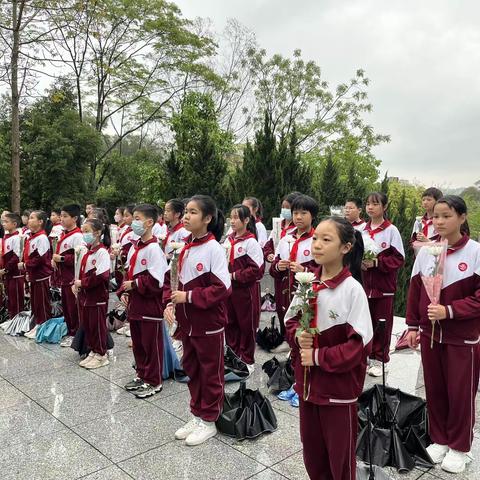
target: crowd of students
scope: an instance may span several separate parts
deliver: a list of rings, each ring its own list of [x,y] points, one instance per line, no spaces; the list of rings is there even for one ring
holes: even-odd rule
[[[280,204],[281,230],[268,236],[262,220],[261,201],[250,196],[230,209],[228,224],[212,198],[202,195],[167,201],[164,212],[147,203],[117,208],[114,227],[109,226],[107,212],[89,203],[83,220],[79,205],[67,205],[51,212],[50,223],[43,211],[24,212],[24,216],[5,211],[2,215],[3,236],[0,274],[5,284],[9,316],[13,317],[24,308],[24,289],[27,285],[35,327],[24,336],[35,339],[37,327],[50,318],[50,284],[61,288],[63,310],[68,332],[61,345],[69,347],[80,325],[83,329],[90,352],[78,365],[93,370],[108,365],[106,320],[111,276],[115,276],[118,297],[127,309],[128,326],[122,329],[131,336],[137,375],[124,387],[141,399],[161,392],[164,336],[163,320],[167,322],[172,339],[183,348],[182,367],[189,378],[191,420],[174,434],[190,446],[199,445],[216,434],[215,423],[222,411],[224,390],[224,349],[227,344],[253,373],[255,360],[255,338],[260,318],[260,282],[266,271],[274,278],[276,309],[284,342],[272,352],[290,351],[295,372],[295,388],[300,400],[300,427],[306,470],[312,479],[355,479],[355,451],[357,423],[356,401],[363,387],[366,374],[376,377],[382,375],[382,361],[388,365],[398,271],[404,266],[405,250],[399,231],[388,219],[388,199],[383,193],[373,192],[364,201],[347,199],[343,217],[333,216],[317,222],[319,206],[315,199],[295,191],[287,195]],[[433,461],[449,472],[461,472],[471,459],[476,394],[480,370],[480,245],[469,238],[466,203],[458,196],[445,196],[436,188],[428,188],[421,197],[425,214],[414,223],[410,247],[418,252],[409,289],[406,322],[408,326],[407,343],[415,349],[420,343],[432,443],[427,449]],[[442,293],[438,304],[432,305],[420,278],[429,265],[420,243],[444,241],[448,242]],[[313,324],[321,334],[299,333],[295,273],[311,271],[314,275]],[[366,242],[376,245],[376,254],[367,258],[364,254]],[[308,399],[304,383],[304,367],[309,367]],[[437,322],[441,328],[432,329],[432,322]],[[377,328],[384,319],[385,330]]]

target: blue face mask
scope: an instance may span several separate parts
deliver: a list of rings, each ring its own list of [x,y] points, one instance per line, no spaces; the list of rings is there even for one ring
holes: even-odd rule
[[[134,220],[131,225],[131,227],[134,233],[140,237],[145,233],[146,229],[144,226],[143,222],[138,220]]]
[[[282,208],[281,211],[280,217],[286,220],[291,220],[292,218],[292,214],[290,209],[286,208]]]
[[[83,233],[83,238],[84,242],[88,245],[92,245],[94,242],[95,238],[93,234],[94,233],[86,232],[88,233]]]

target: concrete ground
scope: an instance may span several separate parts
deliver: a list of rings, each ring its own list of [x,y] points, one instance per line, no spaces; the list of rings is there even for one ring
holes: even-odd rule
[[[256,370],[248,382],[248,387],[259,388],[269,396],[278,419],[278,431],[255,440],[239,442],[220,435],[199,447],[187,447],[174,439],[173,433],[189,416],[187,385],[166,381],[162,392],[149,400],[138,400],[121,386],[132,377],[132,351],[127,347],[127,338],[116,335],[115,357],[109,366],[91,372],[77,367],[78,357],[74,351],[54,345],[39,345],[27,339],[0,334],[0,463],[2,480],[86,479],[91,480],[160,479],[212,479],[298,480],[307,479],[302,460],[298,421],[298,410],[268,394],[266,387],[266,377],[260,366],[273,355],[257,350]],[[388,384],[413,394],[425,396],[419,352],[405,351],[392,354]],[[436,479],[480,479],[480,434],[477,428],[472,452],[478,460],[469,466],[463,475],[452,476],[437,468],[426,471],[416,469],[405,476],[389,470],[392,478],[432,480]],[[396,319],[394,333],[398,335],[404,330],[403,319]],[[228,384],[228,392],[237,389],[239,384]],[[373,379],[367,378],[366,389],[373,384]],[[269,320],[265,314],[264,325]],[[477,399],[477,412],[480,405]]]

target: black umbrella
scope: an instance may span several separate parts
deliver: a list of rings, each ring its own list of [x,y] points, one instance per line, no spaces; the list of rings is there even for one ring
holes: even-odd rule
[[[266,327],[262,330],[257,330],[256,341],[259,346],[264,350],[269,351],[277,347],[282,343],[284,339],[279,330],[275,325],[275,321],[276,317],[272,315],[271,319],[271,323],[270,327]]]
[[[358,400],[359,410],[359,435],[357,443],[357,455],[360,459],[381,467],[389,465],[396,468],[400,472],[407,472],[412,470],[415,465],[430,468],[434,466],[425,448],[430,442],[428,435],[428,424],[426,408],[426,403],[422,398],[411,395],[394,388],[385,386],[385,365],[382,361],[383,370],[382,375],[383,382],[363,392]],[[384,328],[384,321],[380,321],[380,327]]]
[[[114,309],[109,312],[107,318],[107,324],[110,331],[115,330],[115,331],[124,326],[126,319],[127,315],[125,307],[121,303],[116,305]]]
[[[294,374],[290,356],[284,361],[280,361],[275,357],[269,360],[262,365],[262,369],[268,376],[267,386],[273,391],[285,391],[290,389],[294,382]]]
[[[71,348],[78,352],[80,356],[87,355],[90,353],[90,346],[86,342],[86,338],[84,328],[81,324],[72,340]],[[107,349],[110,350],[114,348],[114,342],[113,338],[107,330]]]
[[[264,433],[271,433],[277,429],[277,420],[269,400],[262,395],[259,390],[246,389],[246,382],[241,382],[238,390],[231,394],[225,394],[223,411],[216,423],[218,430],[222,433],[240,440],[255,438]]]
[[[61,298],[61,291],[59,288],[53,287],[50,289],[51,297],[51,306],[52,318],[57,318],[63,316],[63,310]]]
[[[240,381],[247,378],[249,375],[247,364],[240,359],[233,351],[228,345],[225,349],[224,360],[224,376],[226,382],[233,381]]]

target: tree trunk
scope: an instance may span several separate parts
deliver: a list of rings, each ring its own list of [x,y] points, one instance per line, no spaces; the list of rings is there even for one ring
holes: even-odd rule
[[[11,138],[12,136],[11,182],[12,191],[11,200],[11,207],[13,212],[20,213],[21,192],[20,187],[20,139],[19,104],[18,69],[18,63],[20,43],[20,34],[18,16],[18,0],[12,0],[12,18],[13,38],[11,62],[11,103],[12,115],[11,119],[12,123]]]

